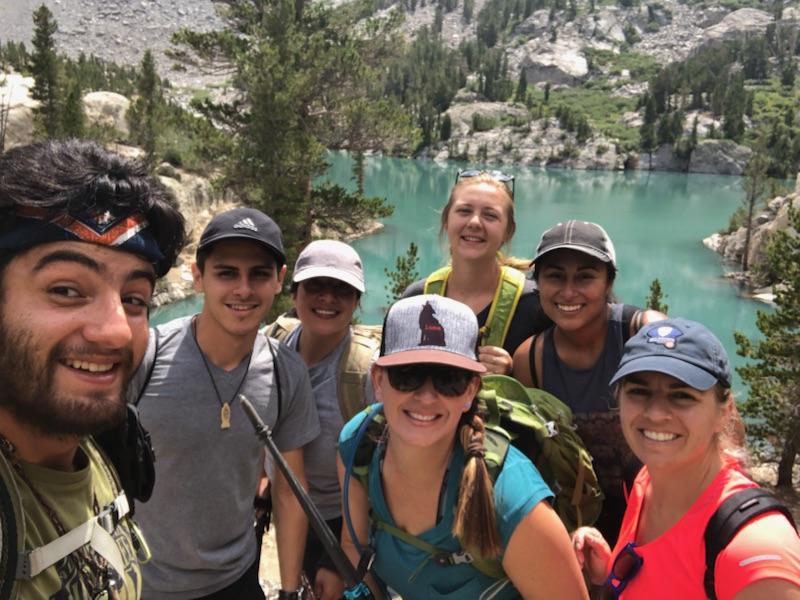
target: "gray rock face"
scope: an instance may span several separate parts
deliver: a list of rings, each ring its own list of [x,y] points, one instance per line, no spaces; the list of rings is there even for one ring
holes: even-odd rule
[[[523,50],[523,56],[519,63],[519,68],[524,70],[528,84],[533,85],[546,82],[556,85],[574,85],[581,82],[588,74],[588,64],[581,51],[581,44],[573,42],[558,41],[552,44],[542,45],[536,42],[527,46],[527,52]]]
[[[641,170],[666,171],[686,171],[686,161],[675,156],[672,144],[665,144],[657,148],[652,154],[640,153],[637,168]]]
[[[732,175],[741,175],[752,153],[750,149],[739,145],[730,140],[705,140],[700,142],[691,155],[688,170],[693,173],[702,173]]]
[[[460,159],[475,162],[537,166],[548,166],[589,170],[620,170],[623,165],[623,157],[617,153],[615,141],[596,135],[582,143],[576,141],[574,134],[560,130],[556,119],[543,119],[518,126],[509,125],[482,132],[463,133],[454,134],[449,141],[428,149],[427,156],[438,161]]]
[[[754,216],[754,225],[748,251],[748,263],[751,268],[763,263],[767,244],[772,234],[777,231],[789,229],[789,219],[788,215],[790,207],[800,208],[800,195],[796,193],[785,197],[777,197],[770,201],[762,212]],[[704,245],[722,255],[726,261],[739,265],[742,263],[746,238],[746,227],[741,227],[735,231],[728,234],[714,233],[703,241]]]
[[[773,20],[771,15],[761,10],[750,8],[742,8],[727,15],[718,23],[706,29],[704,33],[702,45],[705,46],[731,40],[742,40],[749,35],[760,34],[765,31],[768,24]]]
[[[83,100],[86,116],[88,123],[115,131],[123,140],[129,136],[129,129],[127,119],[127,113],[131,102],[124,96],[112,92],[96,91],[84,95]]]
[[[30,98],[30,91],[34,84],[32,77],[24,77],[16,73],[0,74],[0,105],[8,107],[9,111],[5,135],[5,149],[32,143],[34,134],[33,119],[33,109],[38,106],[38,102]]]
[[[25,77],[15,73],[10,73],[0,77],[0,104],[5,103],[10,107],[5,143],[6,149],[31,143],[34,139],[33,109],[40,104],[29,96],[34,84],[33,78]],[[123,96],[110,92],[99,91],[86,94],[83,99],[87,122],[116,132],[117,139],[126,139],[129,133],[126,117],[130,101]]]

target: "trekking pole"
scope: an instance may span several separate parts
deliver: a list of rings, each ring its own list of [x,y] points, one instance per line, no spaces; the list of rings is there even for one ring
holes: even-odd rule
[[[271,432],[260,417],[251,403],[242,393],[238,397],[244,411],[254,428],[257,436],[265,446],[289,485],[308,518],[309,522],[340,575],[342,576],[345,586],[344,596],[345,600],[355,600],[359,599],[374,600],[374,596],[340,546],[338,541],[319,512],[317,508],[291,470],[272,439]]]

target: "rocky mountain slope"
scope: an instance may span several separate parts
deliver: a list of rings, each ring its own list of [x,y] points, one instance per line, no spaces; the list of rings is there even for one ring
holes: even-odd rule
[[[593,102],[592,131],[588,139],[578,136],[554,118],[532,118],[527,107],[520,103],[490,102],[466,88],[459,93],[446,113],[453,123],[451,139],[429,146],[423,154],[437,160],[460,159],[472,162],[505,163],[585,169],[612,169],[633,168],[731,174],[741,174],[750,153],[746,148],[716,140],[702,141],[690,160],[678,159],[671,146],[663,146],[652,153],[641,155],[619,135],[621,130],[636,131],[641,124],[643,111],[635,102],[647,88],[647,79],[657,67],[685,58],[704,46],[763,33],[773,18],[768,11],[755,8],[728,9],[720,3],[692,3],[673,0],[633,0],[628,8],[592,0],[570,0],[576,10],[536,10],[516,26],[504,49],[509,81],[516,82],[523,71],[529,88],[541,96],[545,87],[557,94],[565,90],[576,92],[571,97],[563,93],[559,101],[569,105]],[[177,69],[166,53],[171,33],[182,27],[205,30],[221,26],[215,3],[208,0],[88,0],[81,2],[45,0],[59,24],[58,49],[75,56],[82,51],[121,63],[138,63],[144,48],[153,49],[160,73],[181,87],[185,98],[203,86],[220,84],[220,76],[202,72],[199,68]],[[32,11],[42,0],[0,1],[0,40],[30,40]],[[442,15],[442,40],[451,47],[476,37],[478,15],[488,0],[466,0],[474,3],[471,20],[464,19],[464,0],[455,0],[453,9]],[[403,27],[408,36],[435,22],[437,1],[409,0]],[[696,116],[700,140],[711,128],[720,131],[720,119],[705,111],[688,111],[682,133],[689,137]],[[787,1],[783,11],[784,21],[799,21],[800,7]],[[477,118],[486,126],[474,127]]]

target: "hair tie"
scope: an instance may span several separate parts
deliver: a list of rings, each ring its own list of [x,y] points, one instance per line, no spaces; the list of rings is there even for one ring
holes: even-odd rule
[[[474,457],[483,459],[485,456],[485,450],[482,439],[474,437],[470,442],[466,449],[466,453],[467,457]]]

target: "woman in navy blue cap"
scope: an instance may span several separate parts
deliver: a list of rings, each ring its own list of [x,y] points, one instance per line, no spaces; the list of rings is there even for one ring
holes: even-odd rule
[[[781,514],[771,509],[745,523],[727,545],[714,534],[707,544],[703,537],[716,509],[737,492],[758,487],[744,474],[741,425],[731,391],[731,373],[727,355],[719,340],[701,324],[683,319],[669,319],[645,327],[627,343],[620,365],[612,380],[620,407],[620,419],[625,440],[644,465],[633,486],[618,540],[613,551],[595,528],[581,528],[572,536],[576,552],[594,584],[604,583],[609,597],[636,600],[717,598],[721,600],[800,599],[800,540],[790,522]],[[707,570],[707,551],[715,544],[723,546],[716,559]]]
[[[572,409],[578,431],[594,460],[594,468],[605,497],[602,514],[595,525],[614,543],[625,508],[625,484],[630,484],[639,466],[622,439],[609,382],[618,364],[625,341],[643,324],[665,318],[662,313],[613,302],[612,290],[617,271],[615,248],[606,231],[593,222],[570,220],[555,225],[543,233],[534,260],[534,278],[538,285],[541,307],[553,323],[552,327],[522,343],[514,355],[513,376],[525,385],[540,388],[559,398]]]

